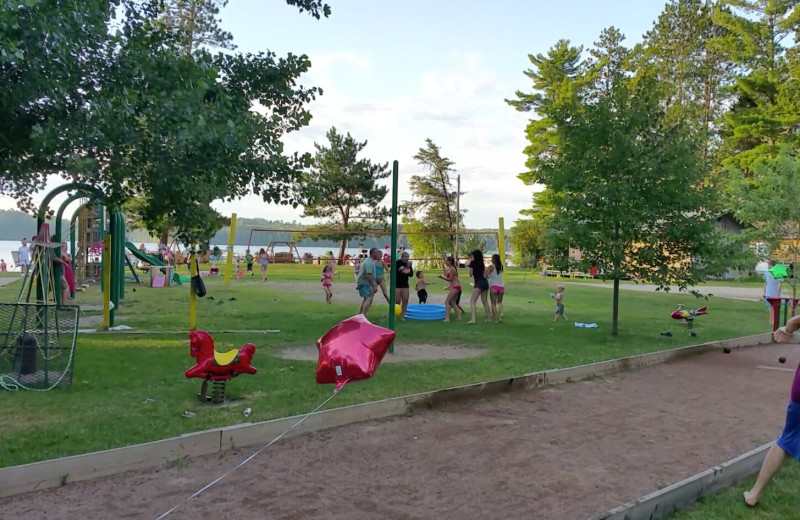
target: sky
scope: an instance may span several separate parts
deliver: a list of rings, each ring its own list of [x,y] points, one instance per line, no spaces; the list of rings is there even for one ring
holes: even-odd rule
[[[269,50],[281,56],[290,53],[308,55],[313,66],[300,82],[323,88],[324,94],[308,105],[313,117],[309,126],[284,138],[287,151],[314,152],[313,142],[326,143],[325,134],[331,126],[367,143],[362,155],[378,163],[399,161],[399,201],[409,200],[408,179],[422,171],[412,158],[429,137],[440,147],[442,154],[453,161],[462,183],[461,208],[466,209],[465,224],[468,228],[495,228],[501,216],[509,229],[520,216],[519,211],[531,207],[534,187],[525,185],[516,176],[525,170],[525,127],[532,114],[517,112],[503,100],[514,97],[514,91],[530,92],[532,87],[523,70],[530,68],[529,54],[544,53],[561,38],[589,48],[604,28],[614,25],[625,34],[628,47],[636,44],[664,8],[665,0],[400,0],[327,0],[332,9],[331,17],[317,20],[278,0],[232,0],[220,13],[223,28],[233,34],[238,51],[254,53]],[[264,203],[259,197],[251,196],[229,203],[214,203],[214,207],[225,215],[236,212],[240,217],[312,223],[314,219],[301,218],[303,210]],[[16,207],[13,199],[0,195],[0,210]],[[38,199],[61,181],[53,178]],[[58,207],[59,199],[50,207]]]

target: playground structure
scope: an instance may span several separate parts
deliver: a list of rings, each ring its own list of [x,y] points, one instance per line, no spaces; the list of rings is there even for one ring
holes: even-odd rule
[[[770,307],[770,311],[772,327],[772,331],[774,332],[782,325],[786,325],[788,319],[795,316],[800,298],[781,297],[779,298],[766,298],[766,302]]]
[[[0,388],[11,390],[24,389],[46,391],[59,386],[71,386],[76,342],[78,307],[59,304],[60,291],[56,289],[61,276],[55,273],[56,256],[61,250],[61,241],[51,242],[49,224],[42,223],[36,236],[30,242],[32,249],[31,262],[24,276],[17,303],[0,303]]]
[[[303,259],[297,248],[297,240],[290,240],[286,241],[270,241],[265,249],[275,263],[290,263],[287,258],[291,257],[291,262],[302,263]],[[501,228],[496,231],[476,230],[461,230],[458,234],[445,231],[413,232],[403,232],[395,233],[399,236],[436,236],[449,237],[460,236],[462,240],[467,236],[491,236],[495,238],[499,249],[505,249],[499,245],[504,238],[504,233]],[[257,251],[253,249],[253,239],[254,233],[264,232],[269,233],[284,233],[294,236],[313,235],[320,235],[318,230],[313,231],[298,229],[284,229],[252,228],[249,235],[247,249],[251,251],[251,254],[256,255]],[[383,229],[377,229],[368,231],[332,231],[331,234],[355,237],[373,237],[391,239],[391,233]],[[460,255],[460,251],[451,252],[443,249],[441,254],[430,258],[426,257],[412,257],[411,261],[434,263],[441,262],[445,254],[452,254],[458,259]],[[286,255],[279,260],[274,252],[275,246],[283,246],[288,248],[290,252],[280,252],[276,255]],[[338,259],[338,264],[345,264],[356,259],[346,254],[344,258]],[[443,242],[453,245],[450,239]],[[503,260],[505,260],[505,254],[503,250]],[[397,251],[396,245],[392,250]]]
[[[693,327],[694,320],[696,317],[704,315],[708,313],[706,305],[700,308],[688,310],[683,308],[683,304],[678,304],[677,309],[671,313],[671,319],[679,320],[689,328]]]
[[[240,350],[233,349],[225,352],[220,352],[215,349],[213,337],[205,331],[193,330],[189,332],[190,340],[190,355],[196,359],[196,364],[185,372],[186,378],[202,378],[203,382],[198,396],[202,402],[221,403],[225,401],[227,381],[241,374],[257,374],[257,368],[250,366],[255,352],[255,346],[250,343],[245,344]],[[212,395],[208,395],[208,382],[212,382]]]
[[[296,247],[295,242],[291,241],[271,241],[268,245],[266,249],[269,258],[272,258],[274,263],[299,263],[303,260]],[[288,252],[281,252],[275,253],[275,245],[288,247],[289,251]]]

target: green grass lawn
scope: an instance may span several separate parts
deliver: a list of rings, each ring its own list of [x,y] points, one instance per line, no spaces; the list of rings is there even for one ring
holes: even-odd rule
[[[314,383],[315,363],[280,359],[273,354],[288,346],[311,346],[327,329],[356,312],[355,303],[325,304],[319,282],[319,266],[270,266],[270,282],[308,283],[311,289],[288,292],[246,277],[223,289],[221,279],[206,279],[210,298],[198,299],[198,327],[208,329],[279,329],[279,334],[220,334],[215,337],[218,351],[253,342],[258,346],[253,364],[260,372],[255,376],[242,376],[228,384],[232,406],[206,406],[197,401],[200,380],[186,380],[182,373],[192,365],[186,333],[150,335],[79,334],[73,388],[42,393],[21,391],[0,393],[0,438],[0,466],[8,466],[160,439],[187,432],[243,422],[242,409],[252,407],[251,422],[307,412],[329,395],[333,388]],[[554,306],[549,294],[555,284],[528,276],[523,284],[523,272],[509,271],[505,323],[468,325],[463,322],[399,322],[396,349],[406,344],[435,344],[485,347],[488,353],[478,358],[431,362],[383,363],[374,379],[349,384],[329,406],[339,406],[516,375],[533,371],[575,365],[767,331],[766,313],[762,303],[711,298],[707,301],[683,294],[621,292],[620,336],[609,336],[611,292],[593,287],[568,286],[565,298],[569,320],[599,323],[599,329],[574,328],[571,322],[552,323]],[[188,287],[153,289],[129,283],[116,321],[146,331],[185,331],[188,327]],[[696,339],[668,316],[679,301],[691,308],[707,304],[711,313],[696,320]],[[101,298],[98,285],[78,295],[78,304],[98,306]],[[19,281],[0,288],[0,301],[15,301],[19,290]],[[344,270],[333,291],[354,291],[350,272]],[[377,323],[385,324],[386,304],[378,302],[368,316]],[[182,418],[184,410],[199,412],[194,419]],[[672,338],[659,335],[663,330],[672,330]],[[98,315],[99,311],[85,311],[84,316]]]
[[[745,505],[742,498],[743,492],[751,488],[755,480],[754,476],[740,485],[722,491],[716,494],[701,500],[698,505],[689,510],[670,515],[667,520],[784,520],[797,518],[800,510],[800,496],[797,492],[797,484],[800,479],[800,465],[788,458],[782,469],[769,485],[762,496],[757,508],[750,508]]]

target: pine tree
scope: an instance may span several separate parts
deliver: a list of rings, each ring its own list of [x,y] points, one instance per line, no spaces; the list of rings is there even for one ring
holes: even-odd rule
[[[415,233],[409,236],[409,242],[417,257],[435,258],[445,251],[456,256],[460,249],[455,239],[463,225],[463,210],[457,207],[457,198],[465,193],[459,191],[453,183],[452,176],[455,172],[453,161],[442,155],[441,148],[430,139],[426,139],[426,146],[419,149],[413,158],[426,172],[421,175],[413,175],[409,183],[413,198],[404,204],[403,229]],[[437,235],[420,235],[426,232],[441,233]]]
[[[733,106],[724,116],[722,130],[725,158],[722,163],[727,167],[737,169],[747,177],[752,176],[756,162],[775,157],[787,132],[783,120],[786,115],[779,96],[781,85],[789,79],[784,41],[791,31],[789,18],[795,7],[799,4],[798,0],[722,0],[721,5],[714,10],[713,21],[727,31],[727,35],[717,38],[718,45],[727,52],[737,67],[733,88]]]
[[[626,37],[616,28],[612,26],[603,30],[598,41],[594,43],[594,47],[589,51],[592,58],[589,68],[590,74],[594,81],[592,90],[600,96],[608,96],[617,82],[628,75],[630,71],[629,60],[632,52],[621,44]]]
[[[219,23],[219,11],[228,4],[228,0],[163,0],[163,4],[158,18],[165,26],[169,32],[178,36],[177,40],[184,54],[190,55],[201,47],[214,48],[221,48],[231,50],[235,49],[232,34],[221,29]]]
[[[718,43],[728,32],[712,21],[712,8],[707,0],[671,0],[654,23],[652,29],[645,34],[643,43],[637,47],[635,60],[637,69],[647,69],[648,73],[657,79],[660,90],[661,101],[666,111],[667,121],[674,123],[685,123],[697,134],[704,160],[710,159],[718,145],[716,122],[722,115],[728,96],[724,88],[729,84],[732,65],[725,50]]]
[[[373,164],[371,160],[358,157],[367,145],[367,141],[358,142],[349,133],[342,135],[333,126],[327,133],[328,145],[314,144],[316,151],[313,167],[305,173],[302,182],[305,192],[304,216],[328,219],[326,223],[315,228],[317,237],[334,238],[340,240],[339,259],[343,259],[351,231],[366,231],[374,222],[384,219],[386,211],[379,206],[388,192],[387,188],[378,183],[392,174],[387,164]],[[336,231],[345,231],[338,235]]]

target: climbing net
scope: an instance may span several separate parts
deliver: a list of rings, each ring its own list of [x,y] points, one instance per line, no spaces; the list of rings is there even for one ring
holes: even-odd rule
[[[0,388],[8,390],[24,389],[46,391],[59,387],[70,387],[72,380],[73,367],[78,321],[78,307],[74,306],[59,307],[34,303],[0,303]]]
[[[25,275],[17,303],[0,303],[0,388],[11,390],[22,389],[48,391],[60,386],[67,387],[71,385],[75,350],[79,307],[73,306],[57,305],[56,276],[60,276],[54,268],[55,248],[61,245],[49,243],[48,226],[44,224],[40,233],[32,243],[32,260],[29,271]]]

